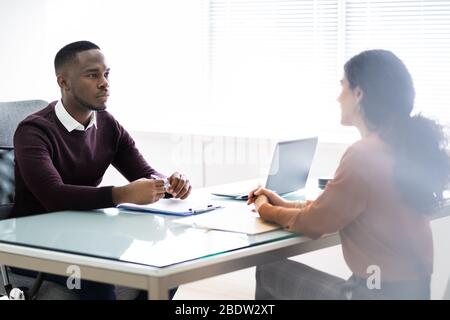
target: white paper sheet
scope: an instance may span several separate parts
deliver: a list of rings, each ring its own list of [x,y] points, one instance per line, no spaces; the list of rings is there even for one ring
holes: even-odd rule
[[[198,215],[178,219],[173,221],[174,223],[178,223],[200,228],[243,233],[250,235],[258,234],[282,228],[275,224],[269,223],[262,220],[257,213],[251,211],[251,207],[241,208],[233,207],[235,208],[226,208]]]

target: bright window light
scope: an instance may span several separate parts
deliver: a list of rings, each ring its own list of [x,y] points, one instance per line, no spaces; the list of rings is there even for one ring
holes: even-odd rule
[[[53,72],[53,59],[58,49],[70,42],[83,39],[97,43],[103,50],[111,69],[111,95],[108,108],[129,131],[139,131],[281,138],[313,135],[317,134],[329,142],[357,138],[355,130],[341,127],[339,123],[340,111],[336,98],[339,92],[344,63],[347,59],[365,49],[380,48],[391,50],[404,60],[412,74],[417,92],[415,112],[422,112],[446,124],[450,124],[450,1],[444,0],[178,0],[152,1],[141,0],[117,1],[94,0],[17,0],[0,2],[0,39],[2,43],[0,62],[2,73],[9,76],[0,78],[0,100],[43,99],[50,101],[60,96]]]

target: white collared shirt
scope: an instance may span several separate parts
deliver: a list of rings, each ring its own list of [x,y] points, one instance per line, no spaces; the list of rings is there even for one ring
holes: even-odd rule
[[[84,131],[88,130],[90,127],[95,126],[96,129],[97,127],[96,116],[96,112],[92,113],[90,121],[86,128],[71,116],[66,110],[61,100],[59,100],[56,105],[55,108],[55,112],[58,119],[64,126],[67,130],[68,132],[72,132],[73,130]]]

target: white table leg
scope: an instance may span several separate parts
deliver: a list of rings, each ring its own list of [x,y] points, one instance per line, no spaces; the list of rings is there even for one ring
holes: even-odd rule
[[[169,298],[169,289],[164,285],[164,281],[160,279],[149,277],[148,284],[148,299],[155,300],[168,300]]]

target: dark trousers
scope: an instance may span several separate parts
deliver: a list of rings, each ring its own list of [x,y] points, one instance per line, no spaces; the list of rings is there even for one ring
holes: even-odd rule
[[[111,284],[102,283],[88,280],[80,280],[80,289],[71,289],[79,296],[80,300],[116,300],[115,286]],[[59,284],[64,287],[68,286],[67,285],[67,277],[58,275],[50,274],[45,274],[44,280]],[[39,274],[35,271],[23,269],[10,267],[9,269],[13,272],[17,274],[35,278]],[[136,300],[147,300],[147,291],[143,290],[139,290]],[[169,299],[172,300],[178,288],[174,288],[169,291]]]
[[[366,279],[360,278],[354,275],[347,280],[337,277],[315,269],[303,264],[290,260],[283,260],[259,266],[256,268],[256,284],[255,299],[260,300],[268,299],[275,300],[369,300],[377,299],[388,300],[400,299],[425,300],[430,299],[430,277],[416,282],[381,282],[381,289],[369,289],[366,283]]]

